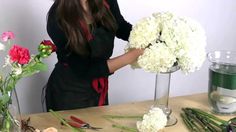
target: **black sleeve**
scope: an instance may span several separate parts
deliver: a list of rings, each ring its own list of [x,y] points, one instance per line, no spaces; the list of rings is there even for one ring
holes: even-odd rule
[[[118,25],[118,29],[116,33],[116,37],[118,37],[119,38],[127,41],[129,37],[131,29],[132,29],[132,25],[124,19],[125,18],[121,15],[118,3],[117,4],[117,0],[107,0],[108,3],[110,7],[110,9],[116,20]]]

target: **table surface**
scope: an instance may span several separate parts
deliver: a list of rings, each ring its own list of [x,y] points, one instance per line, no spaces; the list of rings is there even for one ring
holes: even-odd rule
[[[121,130],[116,128],[112,128],[112,124],[117,124],[135,128],[137,119],[116,119],[108,120],[103,117],[105,115],[142,115],[148,112],[154,101],[148,100],[150,101],[135,102],[116,105],[105,106],[101,107],[94,107],[82,109],[63,111],[57,112],[60,114],[66,119],[68,119],[70,115],[74,115],[80,118],[89,123],[93,126],[101,127],[104,128],[98,131],[102,132],[121,132]],[[183,96],[174,97],[169,99],[169,105],[173,112],[172,115],[176,117],[179,122],[175,125],[170,127],[166,127],[163,131],[168,132],[188,132],[188,130],[185,125],[184,125],[180,116],[181,108],[186,107],[190,107],[199,108],[205,111],[210,111],[210,108],[208,104],[206,92],[201,94],[198,94]],[[49,127],[53,127],[57,128],[59,132],[70,132],[71,130],[67,127],[61,125],[59,120],[50,113],[36,113],[38,114],[23,115],[24,119],[30,117],[30,125],[41,130]],[[218,116],[222,119],[227,120],[233,117],[231,116]],[[86,132],[93,132],[93,130],[86,130]]]

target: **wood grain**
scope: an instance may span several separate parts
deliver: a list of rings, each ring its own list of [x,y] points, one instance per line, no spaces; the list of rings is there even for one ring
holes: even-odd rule
[[[94,126],[99,127],[104,128],[98,131],[102,132],[121,132],[121,130],[116,128],[112,128],[112,124],[118,124],[127,126],[135,128],[137,119],[118,119],[108,120],[103,117],[105,115],[141,115],[148,112],[154,101],[148,100],[150,101],[135,102],[116,105],[105,106],[101,107],[94,107],[82,109],[75,110],[63,111],[58,112],[66,119],[68,119],[70,115],[74,115],[80,118]],[[202,110],[210,112],[210,108],[208,104],[207,96],[206,92],[201,94],[196,94],[192,95],[175,97],[170,99],[169,104],[170,107],[173,111],[172,115],[178,119],[178,122],[175,126],[167,127],[162,131],[167,132],[188,132],[188,130],[183,123],[181,117],[180,119],[181,108],[186,107],[193,107],[202,109]],[[66,126],[61,126],[60,121],[53,116],[49,113],[37,113],[39,114],[23,115],[24,118],[30,117],[31,119],[30,125],[41,130],[49,127],[53,127],[57,128],[61,132],[71,132]],[[228,120],[234,116],[232,115],[230,116],[218,116],[222,119]],[[93,130],[86,130],[86,132],[93,132]]]

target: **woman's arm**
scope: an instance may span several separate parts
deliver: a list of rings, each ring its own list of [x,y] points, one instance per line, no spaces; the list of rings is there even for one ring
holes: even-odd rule
[[[112,73],[121,68],[129,64],[131,64],[136,61],[138,57],[142,54],[143,54],[143,49],[134,49],[124,54],[114,58],[108,60],[107,63],[109,70],[110,73]]]
[[[117,32],[116,33],[116,37],[118,37],[119,38],[127,41],[129,37],[130,33],[130,32],[132,29],[132,25],[124,19],[125,18],[121,15],[118,3],[117,4],[117,0],[107,0],[108,3],[110,7],[110,9],[117,22],[118,26]]]
[[[119,6],[117,2],[117,0],[107,0],[108,3],[110,7],[110,9],[116,20],[118,25],[118,29],[116,33],[116,37],[120,38],[127,41],[129,37],[130,33],[130,32],[132,29],[132,25],[124,19],[124,18],[120,12]],[[143,49],[134,49],[124,54],[114,58],[108,60],[107,63],[110,73],[112,73],[121,68],[136,61],[139,56],[143,53]]]
[[[72,55],[72,56],[68,58],[67,62],[71,68],[75,70],[79,75],[80,77],[85,78],[91,78],[104,77],[108,76],[113,73],[117,70],[123,67],[136,61],[139,56],[143,53],[143,49],[134,49],[126,53],[111,59],[107,60],[91,60],[89,63],[88,59],[84,59],[79,57],[76,55]],[[77,60],[79,59],[80,61]]]

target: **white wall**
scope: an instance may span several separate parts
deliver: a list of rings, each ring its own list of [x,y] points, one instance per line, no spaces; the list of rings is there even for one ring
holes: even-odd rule
[[[189,16],[200,22],[206,31],[208,44],[207,47],[207,51],[220,50],[236,50],[236,46],[233,45],[236,41],[236,25],[235,27],[236,19],[236,1],[232,0],[224,0],[226,1],[218,0],[169,0],[135,0],[135,4],[133,0],[118,0],[123,16],[133,24],[142,17],[147,16],[154,12],[161,11],[172,11],[180,15]],[[53,1],[51,0],[1,0],[0,11],[0,33],[9,30],[14,31],[17,36],[16,42],[30,48],[32,53],[36,53],[36,49],[39,42],[43,39],[48,39],[45,27],[46,25],[46,15],[49,8]],[[131,101],[136,101],[140,100],[153,99],[154,93],[155,74],[145,72],[142,70],[132,70],[128,65],[118,71],[110,77],[110,84],[109,90],[110,104],[116,104]],[[41,73],[29,78],[22,79],[17,85],[17,91],[19,95],[22,113],[31,113],[42,112],[41,97],[42,88],[45,84],[53,68],[56,61],[56,56],[54,55],[45,61],[49,66],[48,72]],[[172,75],[171,86],[171,96],[177,96],[197,93],[206,92],[208,87],[208,68],[209,64],[207,60],[199,71],[186,75],[183,74],[179,71]],[[116,39],[115,44],[114,56],[122,54],[126,42]]]
[[[236,14],[234,13],[236,10],[236,1],[232,0],[220,1],[222,0],[164,0],[150,0],[146,1],[142,0],[135,0],[135,4],[130,0],[118,0],[121,10],[122,14],[126,17],[128,21],[134,23],[141,18],[149,15],[154,12],[161,11],[171,11],[176,13],[180,15],[188,16],[200,22],[206,31],[207,39],[207,51],[220,50],[236,50],[236,46],[234,46],[236,39],[235,37],[236,33],[235,26],[236,18]],[[153,99],[154,95],[155,74],[147,73],[141,70],[131,70],[129,66],[127,66],[119,71],[111,77],[110,86],[110,101],[113,103],[119,103],[129,101],[141,100],[148,99]],[[196,93],[206,92],[208,88],[208,68],[209,64],[206,60],[203,66],[199,71],[186,75],[179,71],[172,75],[170,96],[174,96],[185,95],[189,94]],[[126,43],[119,40],[117,40],[115,55],[123,53],[122,49]]]

